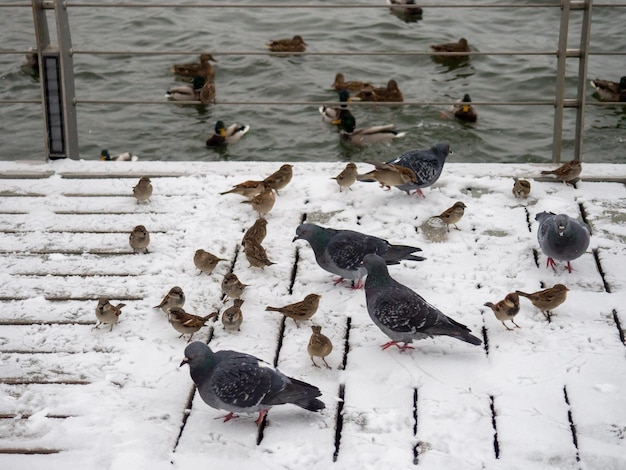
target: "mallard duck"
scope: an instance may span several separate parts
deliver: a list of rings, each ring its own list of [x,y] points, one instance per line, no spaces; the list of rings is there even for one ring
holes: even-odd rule
[[[185,77],[189,77],[202,76],[205,80],[210,82],[214,81],[215,71],[210,61],[217,62],[217,60],[207,53],[200,54],[200,63],[194,63],[174,64],[170,69],[172,73]]]
[[[470,52],[469,45],[467,39],[462,38],[457,42],[446,43],[431,45],[430,47],[436,52],[452,53],[454,52],[461,53],[466,52]],[[452,54],[443,56],[435,55],[434,57],[438,58],[442,60],[457,60],[469,57],[465,55],[456,55]]]
[[[25,55],[20,67],[23,72],[28,75],[36,79],[40,78],[39,77],[39,66],[38,53],[31,48],[31,52],[29,52]]]
[[[343,104],[339,107],[333,107],[321,106],[318,108],[320,113],[321,113],[324,121],[330,123],[337,125],[340,125],[342,118],[343,117],[351,114],[347,107],[347,104]],[[339,102],[346,103],[350,101],[350,97],[348,91],[344,89],[339,92]]]
[[[422,17],[423,12],[422,8],[416,5],[415,0],[386,0],[387,4],[389,4],[391,12],[396,16],[408,22],[423,18]]]
[[[211,148],[218,147],[222,147],[237,142],[243,135],[247,133],[250,128],[248,125],[239,125],[235,123],[226,128],[222,120],[218,120],[215,126],[215,133],[207,139],[206,146]]]
[[[169,100],[178,101],[200,101],[200,91],[204,86],[206,82],[205,77],[197,76],[192,79],[192,84],[173,87],[166,92],[166,96]]]
[[[620,82],[619,83],[607,80],[595,79],[590,82],[591,86],[595,88],[600,100],[603,101],[622,102],[626,102],[626,76],[620,78]]]
[[[100,160],[105,161],[138,161],[138,156],[134,155],[130,152],[126,152],[113,157],[112,158],[107,149],[102,149],[100,156]]]
[[[340,136],[342,140],[361,147],[377,143],[389,142],[394,139],[404,137],[407,133],[395,131],[393,125],[374,126],[356,129],[356,121],[354,116],[350,115],[343,118],[340,125]]]
[[[478,117],[477,113],[475,109],[471,104],[471,99],[469,94],[465,94],[462,99],[457,100],[455,104],[451,106],[449,111],[458,119],[463,121],[470,122],[476,122]]]
[[[373,87],[370,82],[354,81],[345,81],[344,75],[341,73],[337,73],[333,85],[332,83],[332,88],[338,91],[342,90],[355,91],[360,91],[364,89]]]
[[[399,88],[397,82],[391,78],[386,87],[374,87],[367,89],[365,89],[358,93],[354,98],[355,101],[389,102],[403,102],[403,95]]]
[[[307,44],[300,35],[296,35],[291,39],[285,39],[271,40],[265,45],[270,51],[277,52],[305,52]]]

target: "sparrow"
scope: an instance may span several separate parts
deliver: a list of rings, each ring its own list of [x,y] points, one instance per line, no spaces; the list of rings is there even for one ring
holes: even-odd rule
[[[169,291],[162,300],[159,305],[153,307],[154,309],[161,308],[164,313],[168,314],[171,308],[183,308],[185,301],[185,296],[182,288],[178,286],[173,286]]]
[[[269,186],[265,185],[265,187],[262,192],[256,195],[250,199],[245,201],[240,201],[243,203],[251,204],[253,209],[259,214],[259,217],[262,217],[270,212],[274,205],[275,201],[275,195],[273,190]]]
[[[278,190],[282,189],[288,185],[292,179],[293,173],[293,165],[289,164],[283,164],[278,170],[263,180],[266,186],[268,186],[276,192],[276,194],[279,194]]]
[[[149,201],[150,196],[152,195],[153,189],[150,178],[146,176],[142,176],[139,180],[137,184],[133,188],[133,194],[139,204],[139,202]]]
[[[241,296],[244,290],[250,284],[245,284],[241,282],[238,278],[236,274],[230,272],[225,275],[222,281],[221,286],[222,291],[224,295],[228,298],[239,299]]]
[[[442,220],[446,223],[449,232],[449,225],[454,225],[455,229],[460,230],[455,224],[463,217],[466,206],[464,203],[459,201],[457,202],[451,207],[447,209],[438,216]]]
[[[505,321],[510,320],[517,328],[521,328],[514,322],[514,318],[520,310],[519,298],[517,293],[510,293],[505,296],[505,298],[494,305],[492,302],[485,303],[484,306],[490,307],[499,321],[501,321],[507,330],[512,331],[513,329],[508,327],[505,323]]]
[[[240,331],[240,327],[243,321],[243,317],[242,313],[241,306],[245,301],[242,299],[235,299],[233,305],[225,310],[222,314],[222,322],[224,326],[224,329],[231,330],[235,330]]]
[[[566,163],[557,168],[558,169],[548,171],[548,170],[541,171],[541,175],[546,175],[550,174],[555,175],[556,178],[562,181],[567,184],[572,184],[576,182],[582,170],[582,162],[574,160]]]
[[[147,254],[148,252],[147,248],[150,242],[150,238],[149,233],[146,228],[142,225],[137,225],[130,234],[129,239],[130,245],[136,253],[142,251]]]
[[[193,260],[195,265],[197,269],[208,274],[211,274],[219,261],[227,261],[226,259],[218,257],[209,252],[202,249],[199,249],[195,252]]]
[[[322,334],[320,326],[311,325],[312,333],[307,348],[308,353],[314,366],[319,368],[314,359],[314,357],[320,357],[328,369],[331,369],[325,359],[333,350],[333,345],[329,338]]]
[[[527,293],[517,290],[516,289],[516,294],[528,298],[534,306],[538,308],[548,319],[549,317],[550,311],[565,302],[569,289],[562,284],[557,284],[550,288],[532,293]]]
[[[276,263],[269,260],[268,256],[264,247],[259,243],[255,239],[248,239],[244,240],[244,252],[249,263],[251,267],[256,267],[263,268],[266,266],[270,266]]]
[[[292,318],[299,328],[298,321],[307,320],[309,319],[317,312],[321,295],[315,294],[309,294],[301,301],[281,307],[275,307],[267,306],[265,310],[268,311],[275,311],[280,313],[287,317]]]
[[[519,179],[516,177],[514,177],[514,183],[513,187],[512,192],[515,198],[527,198],[530,192],[531,186],[530,181],[523,179]]]
[[[250,180],[237,184],[230,190],[224,192],[218,193],[221,195],[229,194],[231,193],[238,194],[247,198],[251,198],[262,192],[264,190],[264,186],[263,181],[253,180]]]
[[[111,324],[110,331],[112,331],[114,325],[119,322],[119,316],[122,314],[121,309],[126,305],[120,302],[117,306],[113,306],[110,302],[110,299],[106,298],[100,298],[96,307],[95,312],[98,322],[94,328],[95,329],[99,328],[100,325],[105,324]]]
[[[173,328],[181,334],[179,338],[186,334],[190,334],[188,342],[190,341],[194,333],[200,330],[208,320],[216,316],[219,313],[215,312],[203,317],[185,312],[181,307],[172,307],[168,314],[169,321]]]
[[[262,243],[266,236],[267,232],[267,219],[260,217],[255,222],[245,233],[242,239],[242,245],[244,245],[246,239],[250,238],[255,240],[259,243]]]
[[[392,186],[399,186],[416,181],[416,177],[415,172],[411,169],[403,166],[392,164],[377,162],[366,162],[375,166],[375,169],[367,173],[357,176],[358,181],[365,181],[373,179],[379,182],[381,187],[390,190]]]
[[[357,167],[355,163],[349,162],[343,170],[336,176],[330,179],[336,180],[339,186],[340,193],[344,187],[351,191],[351,187],[355,182],[357,178]]]

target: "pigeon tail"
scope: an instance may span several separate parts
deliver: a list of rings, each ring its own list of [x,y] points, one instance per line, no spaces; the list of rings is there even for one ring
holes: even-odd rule
[[[403,245],[389,245],[387,251],[379,255],[385,260],[387,265],[394,264],[398,264],[402,260],[419,261],[423,261],[425,258],[411,254],[417,251],[422,251],[421,248]]]
[[[466,326],[449,317],[446,317],[449,323],[429,329],[426,333],[430,335],[444,335],[449,336],[474,345],[481,345],[483,341],[471,334],[471,330]]]
[[[290,382],[284,390],[280,393],[279,397],[282,403],[290,403],[312,412],[316,412],[325,408],[325,404],[315,397],[322,396],[319,388],[305,382],[289,377]]]

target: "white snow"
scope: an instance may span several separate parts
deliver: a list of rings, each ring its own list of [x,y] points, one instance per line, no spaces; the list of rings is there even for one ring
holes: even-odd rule
[[[0,197],[0,467],[4,469],[67,468],[143,469],[200,468],[237,469],[357,468],[488,469],[626,469],[626,352],[615,319],[625,326],[626,190],[626,165],[585,164],[577,188],[535,177],[547,166],[446,163],[441,179],[420,199],[396,190],[382,191],[377,184],[358,183],[341,194],[331,177],[341,172],[346,163],[294,163],[294,179],[281,193],[268,218],[268,236],[263,243],[274,265],[263,270],[250,268],[238,242],[257,216],[240,196],[217,194],[246,179],[261,179],[277,169],[280,163],[59,162],[44,164],[1,162]],[[236,349],[274,363],[283,316],[264,307],[298,302],[311,292],[323,295],[317,315],[297,328],[292,320],[286,321],[277,363],[282,372],[321,387],[327,408],[317,415],[290,405],[272,408],[260,445],[252,414],[226,423],[219,419],[226,412],[210,408],[195,393],[187,366],[179,367],[185,346],[160,309],[153,309],[172,286],[181,285],[187,297],[185,311],[203,315],[222,308],[220,284],[231,263],[221,262],[211,275],[198,275],[192,256],[199,247],[235,262],[234,271],[247,285],[241,332],[226,333],[219,321],[193,335],[216,349]],[[415,351],[380,350],[388,338],[369,320],[363,291],[332,284],[333,276],[319,268],[306,241],[291,242],[303,214],[320,225],[358,230],[398,243],[419,245],[427,261],[390,267],[391,275],[482,338],[484,328],[489,350],[444,337],[414,342]],[[591,244],[569,275],[561,262],[556,273],[545,267],[545,257],[539,252],[537,268],[532,250],[537,250],[535,213],[546,210],[579,217],[581,206],[593,229]],[[524,298],[516,322],[522,327],[508,332],[483,303],[496,302],[515,289],[534,291],[561,282],[570,289],[567,301],[556,309],[550,322]],[[468,205],[464,217],[443,243],[429,243],[416,227],[459,200]],[[312,324],[319,324],[335,346],[327,360],[334,369],[314,368],[306,351]],[[118,325],[94,330],[96,299],[102,295],[126,304]],[[140,223],[152,233],[148,254],[131,254],[127,234]],[[149,204],[136,204],[131,189],[143,174],[151,176],[155,191]],[[528,201],[512,198],[513,175],[531,178],[532,188]],[[342,402],[342,425],[336,462],[336,417]],[[296,251],[300,257],[291,295],[289,290]],[[345,370],[341,368],[349,324]],[[498,457],[493,442],[496,429]],[[358,164],[361,173],[370,165]]]

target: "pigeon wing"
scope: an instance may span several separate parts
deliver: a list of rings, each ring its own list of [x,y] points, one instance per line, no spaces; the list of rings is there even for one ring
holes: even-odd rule
[[[362,260],[365,254],[376,252],[378,245],[375,237],[369,237],[357,232],[347,231],[343,231],[332,237],[327,246],[327,252],[338,267],[347,270],[358,270],[361,266]]]
[[[222,360],[215,369],[211,378],[211,391],[224,403],[241,408],[256,407],[272,389],[274,370],[271,365],[252,356],[243,354],[237,354]]]

